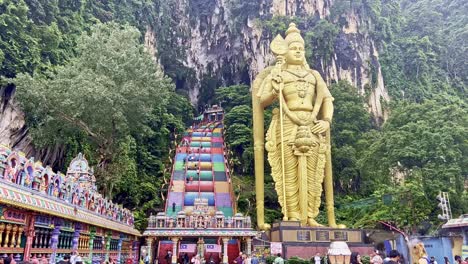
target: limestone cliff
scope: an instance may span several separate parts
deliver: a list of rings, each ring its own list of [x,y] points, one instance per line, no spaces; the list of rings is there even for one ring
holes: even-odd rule
[[[24,152],[29,155],[34,151],[32,147],[30,138],[28,136],[28,130],[25,124],[24,114],[22,112],[14,101],[12,97],[14,93],[14,88],[11,86],[6,86],[0,89],[1,100],[0,103],[0,144],[7,145],[12,148],[16,148],[20,149]]]
[[[39,160],[45,164],[55,167],[61,167],[64,155],[63,151],[63,147],[59,145],[47,146],[43,148],[36,149],[28,132],[28,127],[26,126],[25,117],[21,110],[14,99],[14,93],[15,91],[13,86],[6,86],[0,89],[0,144],[8,146],[14,150],[18,150],[24,153],[26,157],[35,157],[36,160]]]
[[[146,33],[147,38],[154,36],[155,40],[146,39],[146,43],[158,43],[159,54],[167,52],[167,48],[172,49],[179,47],[179,52],[169,52],[176,55],[161,61],[163,68],[171,68],[173,63],[183,65],[187,74],[181,77],[180,73],[170,75],[176,79],[177,88],[188,91],[192,103],[197,104],[199,100],[208,100],[213,93],[209,90],[216,86],[233,84],[241,82],[250,83],[257,73],[271,63],[273,59],[269,50],[269,44],[273,36],[271,30],[262,24],[276,16],[306,18],[308,22],[299,25],[305,34],[312,31],[317,22],[324,19],[330,20],[331,8],[333,4],[331,0],[262,0],[254,1],[228,0],[170,0],[166,9],[161,9],[161,16],[171,17],[169,35],[158,35],[164,22],[155,23],[150,30],[156,33]],[[328,83],[338,80],[347,80],[359,88],[360,93],[367,96],[370,110],[378,121],[386,118],[382,106],[382,101],[388,101],[389,97],[385,88],[380,66],[377,45],[365,29],[371,21],[367,21],[352,9],[343,15],[345,22],[334,39],[332,57],[325,63],[324,58],[309,63],[323,74]],[[311,47],[313,43],[305,43]],[[332,22],[338,25],[338,20]]]
[[[337,80],[347,80],[358,88],[360,92],[368,98],[368,106],[378,123],[385,119],[386,115],[381,103],[390,99],[385,87],[380,65],[378,44],[367,30],[372,22],[360,12],[351,8],[338,18],[333,16],[333,8],[337,0],[262,0],[249,1],[239,0],[162,0],[154,11],[152,23],[148,25],[145,34],[145,44],[149,52],[154,55],[167,74],[173,78],[178,89],[188,94],[193,104],[204,103],[213,97],[214,89],[220,86],[242,83],[250,83],[257,73],[273,62],[273,58],[269,50],[269,43],[277,32],[273,32],[276,27],[278,32],[285,33],[280,23],[273,23],[277,17],[293,20],[301,20],[298,24],[304,35],[310,36],[306,39],[309,48],[314,48],[320,54],[324,49],[309,41],[316,35],[315,26],[322,21],[326,21],[335,26],[339,25],[336,34],[332,36],[325,31],[321,37],[331,37],[332,47],[328,56],[308,56],[309,65],[321,72],[329,84]],[[57,163],[57,157],[62,157],[60,146],[49,146],[44,150],[36,151],[31,142],[23,115],[14,101],[14,88],[3,88],[1,92],[0,111],[0,143],[22,150],[29,156],[35,156],[46,162]]]

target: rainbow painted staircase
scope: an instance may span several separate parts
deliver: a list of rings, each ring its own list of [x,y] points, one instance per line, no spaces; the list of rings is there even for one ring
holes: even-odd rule
[[[203,198],[208,199],[209,212],[222,211],[225,217],[233,217],[233,207],[229,175],[224,155],[224,144],[222,134],[222,123],[217,122],[207,125],[203,125],[197,128],[187,130],[184,135],[182,145],[177,148],[168,198],[166,204],[166,215],[170,216],[174,216],[180,211],[193,211],[194,204],[196,198]]]
[[[232,262],[242,248],[249,251],[251,247],[251,239],[258,234],[251,227],[250,218],[235,212],[235,206],[232,191],[231,181],[225,153],[225,147],[223,137],[223,125],[222,121],[224,113],[221,107],[214,106],[205,111],[202,117],[191,128],[186,130],[180,143],[176,150],[170,184],[166,201],[165,211],[150,217],[148,227],[144,234],[147,238],[148,253],[161,263],[169,263],[168,251],[172,252],[173,256],[170,262],[175,263],[181,262],[181,257],[186,253],[191,257],[196,254],[204,256],[206,260],[212,259],[217,263],[223,263]],[[246,241],[243,246],[241,240]]]

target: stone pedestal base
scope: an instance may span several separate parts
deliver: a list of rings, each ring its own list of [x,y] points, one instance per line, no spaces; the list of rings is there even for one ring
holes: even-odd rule
[[[362,254],[367,255],[371,253],[374,247],[372,244],[366,243],[366,235],[364,230],[352,229],[343,229],[320,227],[313,227],[301,226],[299,221],[281,221],[273,224],[270,233],[270,242],[281,242],[282,246],[282,254],[285,258],[289,258],[295,256],[305,259],[309,259],[313,257],[319,252],[322,256],[326,255],[329,246],[332,241],[343,241],[347,243],[352,252],[356,251]]]

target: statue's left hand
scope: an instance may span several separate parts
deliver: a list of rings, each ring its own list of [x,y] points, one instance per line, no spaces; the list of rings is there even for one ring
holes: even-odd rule
[[[320,134],[326,132],[330,127],[330,123],[327,121],[321,120],[315,121],[316,124],[312,127],[311,132],[313,133]]]

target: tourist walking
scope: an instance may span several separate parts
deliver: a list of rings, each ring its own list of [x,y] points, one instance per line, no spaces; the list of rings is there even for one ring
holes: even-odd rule
[[[281,256],[281,253],[278,253],[277,256],[274,261],[274,264],[284,264],[284,260]]]
[[[433,264],[438,264],[438,262],[436,261],[434,256],[433,255],[430,259],[430,263]]]
[[[183,258],[183,264],[189,264],[189,257],[187,253],[184,253]]]
[[[244,264],[251,264],[251,256],[250,255],[246,255],[244,260]]]
[[[381,256],[380,257],[379,252],[380,251],[376,250],[369,256],[371,256],[370,263],[373,264],[383,264],[383,260]]]
[[[212,254],[210,254],[209,261],[208,263],[211,264],[215,264],[214,258],[213,258]]]
[[[467,262],[462,260],[461,256],[457,255],[453,258],[455,259],[455,263],[458,264],[468,264]]]
[[[359,253],[357,252],[352,252],[350,259],[350,264],[362,264],[361,257]]]
[[[201,260],[200,255],[196,255],[195,259],[194,264],[201,264]]]
[[[400,253],[396,250],[391,250],[389,254],[389,256],[390,260],[389,260],[388,264],[399,264],[400,262]]]
[[[77,253],[76,251],[72,251],[70,255],[70,262],[71,264],[75,264],[76,263],[76,259]]]
[[[251,264],[259,264],[259,257],[258,259],[257,255],[253,255],[251,260]]]
[[[173,263],[172,262],[172,252],[170,251],[168,251],[165,257],[166,263],[167,264]],[[145,264],[147,264],[146,262]]]
[[[242,258],[243,253],[241,252],[240,251],[239,255],[234,261],[235,264],[243,264],[243,256]]]
[[[59,261],[58,264],[70,264],[70,257],[69,255],[65,255],[62,260]]]
[[[317,264],[321,264],[321,260],[320,253],[316,253],[316,255],[314,257],[314,263]]]

